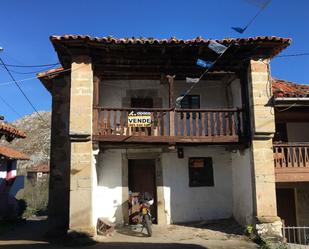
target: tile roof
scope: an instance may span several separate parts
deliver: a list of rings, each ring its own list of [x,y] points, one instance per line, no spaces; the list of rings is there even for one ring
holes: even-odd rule
[[[284,38],[273,36],[261,36],[245,38],[235,38],[213,39],[206,39],[202,37],[197,37],[193,39],[178,39],[174,37],[167,39],[146,38],[142,37],[138,38],[134,37],[130,38],[115,38],[111,36],[101,37],[95,37],[88,35],[72,35],[69,34],[65,35],[54,35],[50,36],[50,39],[57,52],[60,60],[62,63],[61,57],[64,55],[69,56],[73,54],[66,50],[69,46],[74,50],[84,48],[88,51],[92,48],[97,49],[99,45],[154,45],[152,46],[161,45],[185,45],[192,46],[196,45],[207,46],[210,41],[215,41],[221,44],[228,45],[235,43],[241,47],[248,46],[249,51],[252,50],[252,46],[255,46],[259,53],[263,53],[262,51],[267,50],[268,52],[265,58],[271,58],[275,56],[292,43],[290,38]],[[118,46],[119,49],[123,49],[123,46]]]
[[[172,37],[168,39],[164,39],[146,38],[143,37],[139,38],[131,37],[133,38],[115,38],[111,36],[103,37],[94,37],[87,35],[54,35],[50,36],[50,40],[55,44],[62,41],[81,41],[79,42],[87,41],[94,42],[102,44],[147,44],[180,44],[195,45],[202,44],[207,45],[211,41],[213,41],[213,39],[207,39],[200,37],[185,40]],[[291,43],[291,38],[284,38],[273,36],[257,36],[259,37],[239,38],[235,38],[215,39],[215,41],[225,45],[229,45],[230,43],[235,42],[241,45],[257,44],[265,42],[276,42],[282,45],[275,49],[273,56],[279,53]],[[37,74],[38,78],[43,78],[47,76],[52,76],[64,71],[63,67],[53,69]],[[85,46],[87,44],[81,43]]]
[[[43,172],[48,173],[50,170],[50,168],[48,164],[46,164],[42,163],[44,164],[39,164],[32,167],[28,169],[27,168],[27,172]]]
[[[53,35],[49,37],[51,41],[79,40],[92,41],[109,44],[111,43],[114,44],[197,44],[204,43],[208,44],[212,39],[207,39],[201,37],[197,37],[193,39],[186,39],[188,40],[180,39],[175,38],[177,37],[172,37],[168,39],[144,38],[146,37],[135,38],[137,37],[127,38],[115,38],[111,36],[103,37],[94,37],[87,35],[63,35],[59,36],[57,35]],[[292,39],[288,38],[284,38],[273,36],[256,36],[258,37],[240,38],[231,38],[217,39],[213,39],[214,40],[220,43],[229,44],[233,42],[236,42],[240,44],[245,44],[253,42],[270,41],[275,41],[285,43],[290,43]]]
[[[57,68],[49,69],[49,70],[42,72],[38,73],[37,76],[38,78],[42,78],[48,76],[56,75],[56,74],[64,71],[64,68],[63,67],[59,67]]]
[[[300,84],[284,80],[273,78],[272,81],[272,85],[273,93],[275,97],[309,97],[309,85]]]
[[[23,160],[28,160],[31,158],[25,154],[8,147],[1,145],[0,146],[0,155],[10,159]]]
[[[26,138],[26,134],[25,133],[10,125],[6,123],[2,122],[0,122],[0,138],[2,135],[6,135],[13,136],[19,138]]]

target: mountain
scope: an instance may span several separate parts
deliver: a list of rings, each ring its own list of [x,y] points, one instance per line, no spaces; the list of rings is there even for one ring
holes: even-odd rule
[[[39,113],[45,121],[44,123],[39,117],[37,113],[34,113],[30,115],[27,115],[10,124],[26,133],[27,137],[24,139],[15,139],[9,143],[5,141],[0,141],[4,145],[13,148],[26,154],[30,157],[29,161],[18,161],[18,167],[20,170],[43,163],[49,162],[50,144],[51,115],[51,112],[39,112]]]

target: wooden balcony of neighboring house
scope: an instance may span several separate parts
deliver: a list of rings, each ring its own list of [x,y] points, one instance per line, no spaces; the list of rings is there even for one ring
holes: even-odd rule
[[[171,144],[176,143],[235,143],[239,142],[242,132],[242,111],[236,108],[216,109],[181,109],[163,108],[159,109],[151,108],[111,108],[95,106],[93,110],[93,140],[103,142],[138,143],[167,143]],[[132,111],[148,113],[149,117],[151,121],[147,127],[132,127],[128,121],[129,115]]]
[[[273,145],[274,154],[275,176],[276,182],[304,182],[309,181],[309,143],[278,143]]]

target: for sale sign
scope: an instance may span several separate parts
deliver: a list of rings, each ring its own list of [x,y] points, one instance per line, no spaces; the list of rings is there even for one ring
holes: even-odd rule
[[[128,115],[128,126],[131,127],[150,127],[151,125],[151,113],[149,112],[131,111]]]

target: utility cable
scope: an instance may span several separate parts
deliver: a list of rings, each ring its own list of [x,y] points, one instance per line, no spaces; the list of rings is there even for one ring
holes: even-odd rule
[[[181,98],[180,103],[184,98],[184,97],[188,95],[193,89],[200,81],[203,77],[205,75],[209,72],[212,67],[213,69],[213,67],[217,62],[228,50],[234,43],[230,43],[229,46],[228,45],[223,53],[222,53],[212,62],[212,66],[207,68],[201,75],[196,82],[194,82],[190,88],[182,95],[181,94]],[[176,105],[178,104],[176,98]]]
[[[292,57],[305,56],[309,56],[309,53],[297,53],[295,54],[291,54],[279,55],[275,57],[274,58],[274,59],[280,57],[280,58],[287,57]]]
[[[283,109],[281,109],[277,107],[275,107],[278,112],[283,112],[288,110],[295,106],[297,103],[294,103],[292,104],[287,107]]]
[[[16,114],[18,114],[16,115],[20,118],[23,116],[17,112],[15,108],[12,107],[14,106],[11,106],[1,95],[0,97],[1,101],[8,107]]]
[[[8,67],[12,67],[25,68],[34,68],[38,67],[39,68],[46,67],[50,67],[60,65],[59,61],[58,63],[47,64],[35,65],[22,65],[10,64],[6,64],[2,62],[1,64],[0,62],[0,65],[4,65]]]
[[[20,74],[24,75],[29,74],[35,74],[43,72],[41,71],[43,70],[39,70],[28,72],[24,72],[16,71],[11,69],[9,70],[15,74]],[[51,66],[49,67],[44,69],[44,71],[47,70],[55,69],[54,67],[56,66]],[[0,64],[0,66],[4,67],[4,65]]]
[[[52,72],[45,75],[44,76],[52,76],[66,72],[70,71],[74,72],[72,71],[77,71],[82,68],[86,66],[88,65],[86,65],[84,66],[82,66],[73,70],[70,68],[66,69],[56,72]],[[22,82],[31,80],[35,79],[39,79],[43,77],[43,76],[39,77],[40,76],[33,76],[35,77],[26,78],[18,80],[15,81],[18,82]],[[2,82],[1,81],[0,86],[6,85],[9,85],[14,82],[12,79],[11,81]],[[45,71],[40,71],[43,72]]]
[[[12,74],[3,61],[1,57],[0,56],[0,61],[3,65],[5,69],[11,78],[22,94],[33,109],[38,115],[40,117],[41,121],[44,121],[42,122],[47,123],[32,103],[25,93],[19,85]]]

